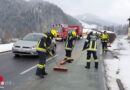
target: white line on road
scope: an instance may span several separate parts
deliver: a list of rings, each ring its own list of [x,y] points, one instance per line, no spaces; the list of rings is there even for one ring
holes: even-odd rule
[[[19,74],[22,75],[32,70],[37,67],[37,64],[35,65],[32,67],[31,67],[24,71]],[[55,55],[55,56],[46,60],[47,62],[54,58],[58,56],[59,55]]]

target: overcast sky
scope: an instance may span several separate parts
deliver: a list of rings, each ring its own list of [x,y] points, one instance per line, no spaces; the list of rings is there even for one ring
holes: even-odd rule
[[[128,23],[127,19],[128,19],[129,16],[130,18],[130,0],[46,0],[44,1],[48,1],[57,5],[61,8],[62,8],[63,11],[68,14],[75,16],[87,13],[93,14],[97,16],[102,18],[103,19],[113,22],[121,24]]]

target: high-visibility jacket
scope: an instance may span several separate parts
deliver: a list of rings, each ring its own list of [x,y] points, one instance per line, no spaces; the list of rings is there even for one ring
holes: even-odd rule
[[[97,36],[92,34],[90,35],[88,35],[85,42],[83,49],[87,49],[89,51],[97,51],[97,44],[96,39],[97,41]]]
[[[77,38],[73,37],[72,33],[69,33],[65,43],[65,49],[68,50],[72,50],[73,46],[74,48],[73,41],[74,40]]]
[[[101,41],[104,42],[108,42],[109,38],[108,34],[104,34],[104,32],[101,37]]]
[[[43,37],[41,39],[40,41],[39,39],[36,49],[38,51],[46,52],[46,49],[49,48],[50,44],[51,46],[51,42],[53,37],[51,33],[47,33],[43,34]]]

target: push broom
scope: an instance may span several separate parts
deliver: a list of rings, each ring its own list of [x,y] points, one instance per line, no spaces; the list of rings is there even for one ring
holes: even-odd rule
[[[56,65],[57,66],[52,69],[55,71],[67,72],[68,70],[68,68],[62,67],[58,64],[56,60],[54,58],[54,61]],[[52,52],[49,52],[49,54],[52,58],[53,56]]]

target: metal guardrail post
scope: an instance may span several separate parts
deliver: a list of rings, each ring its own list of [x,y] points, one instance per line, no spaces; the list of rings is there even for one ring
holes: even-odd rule
[[[125,90],[123,85],[120,79],[116,79],[116,81],[118,85],[120,90]]]

